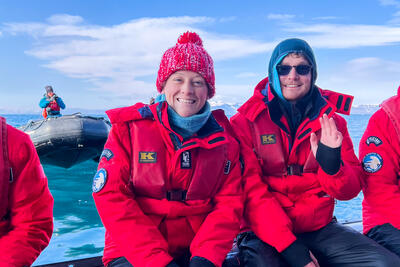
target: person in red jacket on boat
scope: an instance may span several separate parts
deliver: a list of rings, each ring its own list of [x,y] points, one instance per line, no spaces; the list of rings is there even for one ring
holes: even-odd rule
[[[48,116],[53,117],[60,117],[61,115],[60,111],[61,109],[65,109],[65,105],[61,97],[57,96],[54,92],[52,86],[48,85],[45,88],[46,92],[41,100],[40,99],[39,106],[44,109],[43,110],[42,114],[44,118],[47,118]]]
[[[363,189],[364,197],[362,205],[363,207],[363,233],[396,254],[400,256],[400,214],[397,209],[400,205],[400,187],[399,183],[400,167],[400,86],[397,95],[386,100],[380,105],[380,109],[373,114],[370,119],[368,125],[359,145],[359,155],[362,160],[365,177],[365,185]]]
[[[53,230],[53,199],[48,188],[47,180],[35,149],[28,135],[6,124],[6,120],[0,116],[0,228],[0,266],[5,267],[15,267],[30,266],[49,243]]]
[[[303,40],[294,38],[281,41],[273,51],[270,59],[268,76],[257,85],[253,96],[238,109],[238,113],[230,120],[240,142],[242,155],[244,160],[244,189],[246,195],[244,213],[245,221],[238,239],[239,254],[242,266],[292,266],[296,267],[331,266],[400,266],[400,260],[393,254],[358,232],[342,225],[333,218],[335,200],[349,200],[358,195],[361,189],[361,165],[353,151],[353,145],[347,130],[346,122],[338,113],[349,114],[353,97],[318,88],[315,84],[317,76],[317,67],[312,48]]]
[[[165,52],[161,60],[156,83],[159,94],[154,104],[148,105],[140,103],[133,106],[115,109],[107,112],[112,125],[93,183],[93,198],[106,231],[103,261],[105,266],[164,267],[189,266],[220,267],[232,247],[232,243],[239,230],[243,206],[243,194],[241,184],[241,168],[239,160],[239,145],[234,136],[228,120],[222,110],[211,111],[208,101],[215,93],[215,79],[212,59],[203,47],[201,38],[195,33],[187,32],[180,36],[176,45]]]

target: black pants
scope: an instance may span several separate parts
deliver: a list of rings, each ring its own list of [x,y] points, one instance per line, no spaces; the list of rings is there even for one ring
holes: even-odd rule
[[[222,267],[239,267],[239,261],[237,258],[237,252],[234,248],[231,253],[229,253],[227,257],[223,263]],[[106,266],[108,267],[133,267],[126,259],[125,257],[121,257],[113,260]],[[189,266],[190,256],[190,254],[186,254],[185,256],[176,260],[177,264],[178,264],[182,267],[186,267]]]
[[[346,227],[334,221],[326,226],[316,231],[296,235],[299,241],[306,245],[316,258],[321,267],[400,267],[400,258],[374,241],[349,227]],[[273,248],[256,237],[253,232],[243,234],[238,238],[239,256],[241,262],[241,266],[256,267],[262,266],[265,267],[285,267],[289,266],[281,255]]]
[[[133,265],[127,261],[125,257],[120,257],[111,261],[107,266],[108,267],[133,267]],[[182,267],[186,267],[189,266],[189,259],[185,259],[181,258],[183,259],[176,260],[177,264]]]
[[[388,223],[385,224],[381,225],[380,225],[373,228],[367,233],[367,236],[374,240],[378,243],[399,256],[400,256],[400,230]]]

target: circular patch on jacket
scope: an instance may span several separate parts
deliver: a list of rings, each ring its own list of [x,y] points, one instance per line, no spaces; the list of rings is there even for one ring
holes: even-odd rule
[[[383,165],[383,160],[381,156],[377,153],[369,153],[365,155],[362,162],[363,167],[366,172],[373,173],[377,172]]]
[[[92,186],[92,190],[95,194],[96,193],[100,191],[101,191],[105,184],[107,180],[107,171],[103,168],[102,168],[98,170],[94,177]]]

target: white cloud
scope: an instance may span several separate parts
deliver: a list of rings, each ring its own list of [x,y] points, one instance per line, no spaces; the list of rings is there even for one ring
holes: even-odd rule
[[[393,18],[389,21],[389,23],[396,24],[400,24],[400,10],[398,11],[397,12],[393,14]]]
[[[318,79],[317,83],[320,81],[319,85],[328,89],[337,90],[344,93],[355,95],[355,104],[379,104],[385,99],[395,94],[398,86],[400,83],[400,62],[385,60],[374,57],[364,57],[351,60],[346,63],[333,74],[321,75]]]
[[[216,62],[231,59],[247,57],[251,55],[260,54],[264,55],[275,47],[277,42],[273,40],[266,42],[240,36],[210,32],[203,29],[213,24],[224,23],[220,20],[208,17],[188,17],[144,18],[132,20],[118,25],[107,26],[92,25],[85,22],[81,17],[63,14],[50,17],[46,23],[11,23],[5,24],[0,33],[19,34],[26,34],[35,38],[32,49],[26,52],[32,56],[42,60],[45,67],[58,71],[69,77],[84,79],[92,85],[92,91],[107,92],[119,97],[126,96],[125,100],[133,103],[135,99],[144,101],[155,94],[154,82],[156,77],[158,66],[162,53],[168,48],[175,44],[179,34],[188,30],[195,31],[202,37],[205,48],[211,55]],[[385,25],[348,25],[321,23],[311,24],[293,24],[286,22],[280,30],[282,36],[294,35],[308,41],[313,48],[340,49],[374,46],[382,46],[400,43],[400,27]],[[253,88],[242,85],[218,85],[217,94],[231,100],[247,98],[252,92]],[[360,71],[351,76],[338,75],[335,79],[329,77],[322,81],[330,81],[334,84],[345,86],[338,77],[345,81],[351,80],[364,72]],[[270,19],[279,19],[290,20],[295,15],[281,14],[270,14]],[[246,72],[238,74],[235,78],[243,79],[257,77],[255,73]],[[384,62],[386,67],[391,66],[390,70],[385,70],[400,77],[395,68],[397,63]],[[381,61],[375,62],[369,58],[368,66],[383,64]],[[354,67],[350,61],[349,65],[355,71]],[[369,83],[377,85],[372,79]],[[341,88],[335,85],[332,89]],[[364,73],[371,72],[368,68]],[[371,76],[375,78],[380,76]]]
[[[6,32],[12,34],[10,35],[15,35],[24,33],[36,38],[38,36],[42,35],[43,25],[44,24],[38,23],[5,23],[3,28],[3,32]]]
[[[205,33],[206,47],[215,61],[235,58],[239,58],[254,54],[264,53],[273,49],[276,44],[271,42],[263,43],[258,41],[247,39],[241,39],[237,37],[228,35],[214,34]]]
[[[391,75],[395,75],[400,76],[400,62],[389,61],[374,57],[364,57],[360,58],[354,59],[348,62],[347,66],[348,70],[353,70],[353,73],[358,74],[360,78],[371,77],[371,74],[375,74],[372,76]]]
[[[331,16],[322,16],[320,17],[316,17],[312,19],[314,20],[334,20],[339,19],[339,17]]]
[[[271,20],[289,20],[294,18],[297,16],[290,14],[275,14],[271,13],[269,14],[268,14],[267,18]]]
[[[157,93],[155,89],[155,82],[151,83],[133,79],[135,78],[124,76],[109,81],[105,81],[101,79],[95,79],[91,80],[94,86],[91,90],[97,92],[113,92],[113,96],[115,104],[110,106],[115,106],[119,101],[119,104],[124,103],[129,104],[133,104],[139,101],[147,103],[149,102],[150,97],[155,97]]]
[[[76,24],[80,23],[84,21],[82,17],[78,16],[74,16],[66,14],[57,14],[48,18],[47,21],[51,24]]]
[[[400,2],[395,0],[380,0],[378,1],[382,4],[380,5],[387,6],[394,6],[398,8],[400,8]]]
[[[327,48],[350,48],[372,46],[380,46],[394,44],[400,42],[400,27],[380,25],[352,25],[330,24],[325,24],[303,25],[298,24],[294,25],[287,25],[285,31],[303,35],[302,37],[308,41],[312,47]]]
[[[154,76],[154,80],[162,54],[167,48],[175,44],[179,35],[188,30],[195,31],[203,38],[205,48],[212,56],[215,61],[231,59],[268,51],[273,48],[273,43],[264,43],[253,40],[240,38],[232,35],[214,34],[202,30],[200,26],[217,23],[215,19],[207,17],[188,17],[144,18],[133,20],[121,24],[108,27],[84,24],[82,17],[65,15],[55,15],[48,19],[49,23],[10,23],[6,24],[5,30],[12,34],[28,34],[36,39],[35,46],[26,53],[44,61],[44,66],[58,71],[70,77],[86,79],[96,86],[97,90],[115,92],[128,95],[134,94],[147,97],[149,93],[143,93],[143,87],[154,89],[154,84],[149,85],[143,81],[150,76]]]
[[[380,4],[384,6],[393,6],[397,9],[400,9],[400,1],[394,0],[379,0]],[[400,10],[397,10],[393,15],[393,17],[390,21],[389,19],[389,23],[394,24],[400,24]]]

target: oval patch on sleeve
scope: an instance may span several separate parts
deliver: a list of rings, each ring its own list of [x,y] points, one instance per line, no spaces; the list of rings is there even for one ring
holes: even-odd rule
[[[365,155],[362,162],[363,167],[365,171],[370,173],[374,173],[381,169],[383,165],[383,160],[381,156],[377,153],[369,153]]]
[[[103,168],[102,168],[98,170],[94,177],[92,186],[92,190],[95,194],[96,193],[102,190],[102,189],[106,183],[107,179],[107,171]]]

